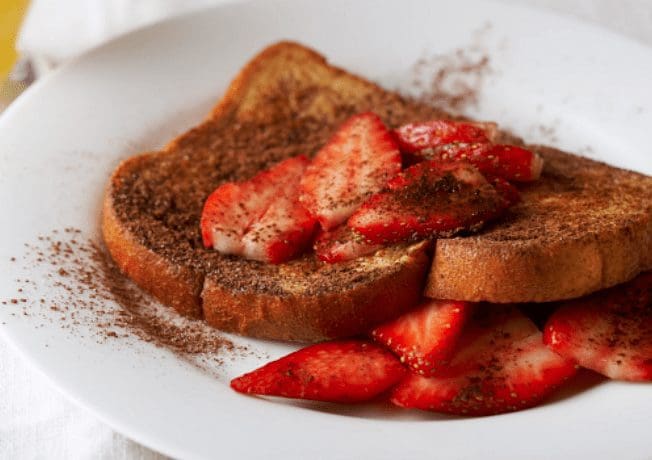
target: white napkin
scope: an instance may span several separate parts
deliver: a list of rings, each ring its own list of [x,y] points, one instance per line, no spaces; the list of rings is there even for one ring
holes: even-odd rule
[[[162,460],[167,458],[136,443],[116,433],[93,415],[69,402],[52,387],[46,378],[28,366],[4,341],[0,340],[0,459],[46,459],[50,460],[65,459],[119,459]]]
[[[22,56],[35,62],[37,75],[73,57],[90,48],[131,30],[177,15],[220,3],[224,3],[228,0],[53,0],[32,0],[17,40],[17,49]]]

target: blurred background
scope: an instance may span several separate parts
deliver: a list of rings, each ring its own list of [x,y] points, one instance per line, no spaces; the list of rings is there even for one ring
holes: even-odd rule
[[[170,17],[217,4],[226,3],[226,0],[0,0],[0,111],[4,108],[36,79],[83,52],[123,33]]]
[[[17,52],[15,46],[15,42],[22,19],[27,9],[28,4],[28,0],[17,0],[15,1],[7,0],[0,3],[0,111],[25,88],[29,79],[24,75],[19,75],[17,70],[12,79],[8,79],[9,74],[12,70],[17,60]]]

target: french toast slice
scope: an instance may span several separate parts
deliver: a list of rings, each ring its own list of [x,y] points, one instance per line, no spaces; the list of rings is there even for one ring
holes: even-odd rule
[[[133,157],[120,164],[109,181],[104,202],[102,228],[106,246],[120,268],[145,290],[183,314],[205,319],[216,328],[252,336],[283,340],[314,341],[361,333],[413,306],[420,298],[430,264],[427,244],[397,246],[351,261],[328,265],[309,254],[287,264],[271,265],[219,254],[202,246],[199,222],[204,199],[224,181],[245,180],[282,159],[301,154],[313,156],[345,118],[362,111],[375,111],[390,128],[409,122],[451,117],[439,110],[403,98],[376,85],[328,64],[323,57],[299,44],[284,42],[268,47],[245,66],[205,122],[173,140],[163,150]],[[434,265],[425,292],[431,296],[464,300],[489,300],[497,302],[548,301],[579,295],[623,282],[652,266],[651,179],[557,151],[540,148],[548,164],[541,181],[524,187],[523,202],[497,223],[475,235],[436,241]],[[610,191],[606,198],[599,191],[606,186]]]
[[[203,247],[199,227],[200,216],[205,198],[222,182],[247,179],[280,160],[301,154],[313,156],[343,121],[354,113],[372,109],[394,125],[410,120],[443,116],[438,110],[404,102],[399,96],[382,90],[375,85],[328,65],[322,56],[297,44],[281,43],[266,49],[249,63],[232,83],[223,99],[202,124],[170,142],[163,151],[144,154],[125,160],[113,173],[105,194],[102,229],[106,246],[119,267],[141,287],[183,314],[204,319],[217,328],[252,336],[284,340],[313,341],[362,333],[374,325],[396,316],[420,301],[430,262],[427,243],[394,247],[360,259],[333,265],[318,262],[312,254],[283,265],[271,265],[221,254]]]

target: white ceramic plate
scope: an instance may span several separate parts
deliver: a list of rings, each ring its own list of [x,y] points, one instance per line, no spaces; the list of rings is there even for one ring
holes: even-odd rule
[[[652,67],[652,51],[603,30],[533,10],[482,1],[433,1],[387,2],[330,0],[316,3],[290,0],[229,5],[136,32],[91,52],[30,88],[0,119],[0,195],[3,205],[0,228],[0,299],[16,296],[14,278],[24,273],[36,279],[44,274],[38,266],[19,272],[9,258],[21,253],[22,245],[55,228],[73,226],[95,234],[102,188],[117,160],[146,149],[152,149],[201,120],[239,68],[259,49],[280,38],[296,39],[317,48],[337,64],[393,88],[409,82],[411,65],[420,57],[464,47],[478,39],[491,56],[493,72],[484,85],[480,103],[470,114],[499,121],[531,141],[551,141],[543,126],[555,128],[555,144],[651,174],[649,130],[652,125],[652,92],[648,91]],[[652,455],[649,439],[652,405],[652,385],[605,383],[524,412],[488,418],[456,419],[378,407],[348,407],[267,402],[233,393],[226,384],[231,377],[258,364],[252,360],[230,364],[218,379],[186,364],[172,354],[144,343],[123,347],[97,344],[94,339],[72,336],[54,325],[37,328],[37,316],[12,316],[6,307],[0,309],[3,335],[68,396],[94,412],[122,433],[169,455],[192,458],[549,458],[553,456],[585,458],[646,458]],[[289,346],[251,341],[254,347],[276,357],[288,351]],[[29,304],[33,313],[44,307]]]

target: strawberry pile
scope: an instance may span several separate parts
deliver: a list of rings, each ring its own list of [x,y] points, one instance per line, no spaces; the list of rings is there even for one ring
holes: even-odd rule
[[[429,300],[398,318],[372,330],[367,339],[332,341],[309,346],[233,380],[230,386],[240,393],[346,403],[380,400],[388,400],[398,407],[419,409],[457,415],[482,416],[516,411],[537,405],[574,375],[579,367],[591,369],[613,379],[636,381],[652,381],[652,272],[647,272],[629,283],[585,298],[564,303],[551,314],[542,332],[517,306],[480,304],[454,301]]]
[[[328,263],[340,262],[373,253],[385,245],[451,236],[458,233],[477,230],[488,221],[496,219],[509,207],[518,202],[520,193],[511,183],[538,180],[544,163],[537,154],[516,146],[496,144],[497,128],[494,123],[478,123],[438,120],[404,125],[392,131],[374,113],[362,113],[349,118],[311,160],[301,156],[286,160],[244,182],[222,184],[208,197],[202,213],[201,228],[204,245],[220,252],[269,263],[282,263],[298,255],[311,246],[319,259]]]

